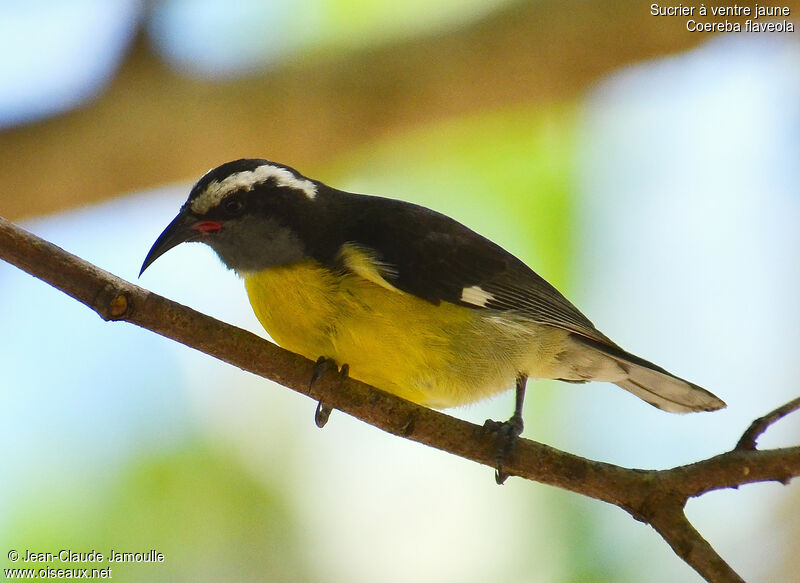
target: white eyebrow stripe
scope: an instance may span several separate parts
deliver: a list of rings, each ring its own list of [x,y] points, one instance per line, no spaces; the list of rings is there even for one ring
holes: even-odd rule
[[[471,304],[480,307],[484,307],[495,298],[492,294],[487,292],[477,285],[474,286],[463,288],[460,300],[465,303]]]
[[[268,164],[264,164],[251,171],[242,171],[230,175],[221,181],[211,181],[203,193],[192,201],[190,206],[192,211],[198,214],[204,214],[217,205],[227,196],[233,192],[240,190],[251,190],[257,185],[273,179],[278,186],[291,188],[302,191],[309,200],[314,200],[317,194],[317,186],[309,180],[298,177],[287,169]]]

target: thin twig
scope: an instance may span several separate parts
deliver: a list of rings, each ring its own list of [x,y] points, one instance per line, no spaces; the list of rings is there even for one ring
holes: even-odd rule
[[[775,409],[766,415],[755,420],[751,424],[738,441],[735,447],[736,450],[752,450],[756,449],[756,443],[758,438],[773,424],[782,418],[796,410],[800,409],[800,396]]]

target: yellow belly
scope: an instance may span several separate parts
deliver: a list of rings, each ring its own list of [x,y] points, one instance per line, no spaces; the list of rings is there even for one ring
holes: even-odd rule
[[[564,332],[544,327],[536,332],[536,342],[532,343],[532,329],[528,326],[512,326],[483,317],[476,311],[445,302],[436,305],[408,294],[377,285],[357,275],[336,276],[314,261],[288,267],[278,267],[245,276],[245,285],[256,316],[276,343],[315,361],[320,356],[332,358],[339,364],[348,364],[352,377],[412,401],[428,406],[442,408],[469,403],[510,388],[518,371],[534,376],[549,376],[546,371],[536,371],[531,363],[553,360],[563,344]]]

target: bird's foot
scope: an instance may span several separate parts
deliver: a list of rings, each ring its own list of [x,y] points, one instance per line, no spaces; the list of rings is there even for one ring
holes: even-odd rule
[[[496,435],[495,479],[497,484],[502,485],[510,475],[504,471],[504,466],[511,458],[516,443],[524,428],[522,417],[516,414],[508,420],[503,422],[488,419],[484,424],[484,430]]]
[[[524,425],[522,415],[527,376],[521,373],[516,377],[515,390],[515,406],[513,415],[508,421],[502,422],[487,420],[484,424],[484,429],[496,435],[497,449],[496,453],[495,480],[498,485],[502,485],[510,475],[504,471],[504,466],[511,458],[516,443],[523,430]]]
[[[312,374],[312,377],[309,384],[309,388],[329,371],[338,371],[340,376],[340,380],[343,381],[349,376],[349,365],[343,364],[340,370],[335,360],[322,356],[316,361]],[[319,428],[323,428],[327,423],[330,415],[333,409],[320,400],[315,411],[315,423]]]

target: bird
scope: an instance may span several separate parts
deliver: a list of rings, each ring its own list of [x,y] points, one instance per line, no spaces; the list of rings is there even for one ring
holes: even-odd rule
[[[346,192],[307,177],[291,167],[265,159],[249,158],[230,161],[208,171],[194,184],[185,203],[148,252],[139,275],[168,250],[184,242],[203,242],[214,250],[223,264],[242,278],[254,313],[270,337],[280,346],[317,362],[312,380],[332,368],[382,390],[430,408],[443,409],[464,405],[515,388],[515,411],[507,422],[487,421],[486,428],[498,434],[497,482],[507,477],[502,468],[523,428],[522,410],[527,379],[553,379],[576,383],[603,381],[613,383],[661,410],[677,413],[719,410],[727,405],[711,392],[617,346],[547,281],[510,252],[452,218],[429,208],[392,198]],[[317,425],[323,425],[331,409],[321,402],[317,410]]]

